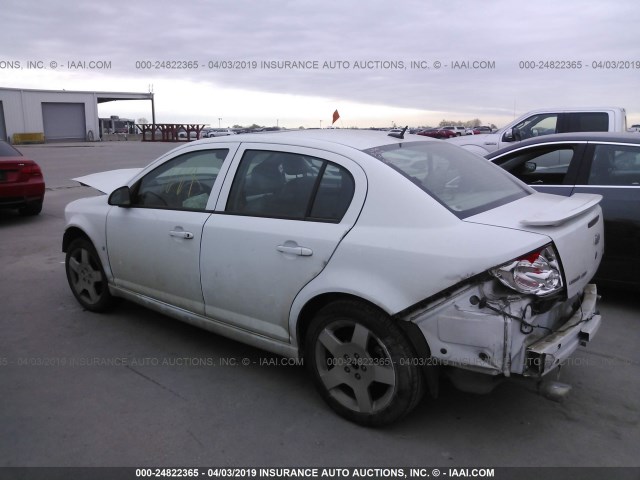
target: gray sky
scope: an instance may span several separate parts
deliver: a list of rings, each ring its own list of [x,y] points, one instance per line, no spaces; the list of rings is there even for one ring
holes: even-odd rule
[[[256,123],[291,127],[329,125],[335,108],[340,112],[339,126],[435,125],[442,119],[469,120],[475,118],[498,125],[531,109],[550,106],[621,106],[627,108],[629,123],[640,123],[640,44],[637,37],[640,13],[636,0],[619,0],[614,3],[586,0],[515,2],[504,0],[406,0],[399,2],[372,0],[314,0],[142,1],[76,2],[66,1],[4,0],[0,14],[0,87],[146,92],[153,85],[158,121],[186,121],[225,125]],[[118,102],[101,108],[101,114],[151,118],[148,102]],[[198,69],[163,69],[162,61],[198,62]],[[110,68],[74,68],[69,62],[109,61]],[[282,68],[285,60],[303,62],[314,69]],[[43,69],[26,69],[26,61],[42,61]],[[581,62],[582,68],[550,69],[563,63],[566,68]],[[412,69],[412,61],[430,67]],[[230,65],[255,68],[221,68]]]

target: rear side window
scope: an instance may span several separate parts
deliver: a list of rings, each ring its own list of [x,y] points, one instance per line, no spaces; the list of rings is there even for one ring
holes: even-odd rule
[[[640,147],[617,145],[596,145],[588,181],[588,185],[618,186],[640,186]]]
[[[310,220],[338,222],[342,219],[350,203],[354,193],[354,184],[353,177],[345,168],[322,159],[295,153],[273,151],[247,150],[244,154],[233,182],[226,208],[228,213],[256,216],[282,218],[296,220]]]
[[[567,126],[562,129],[566,132],[605,132],[609,130],[609,115],[605,112],[580,112],[576,113],[567,113]]]
[[[7,143],[2,141],[0,141],[0,157],[18,157],[23,155],[16,149]]]

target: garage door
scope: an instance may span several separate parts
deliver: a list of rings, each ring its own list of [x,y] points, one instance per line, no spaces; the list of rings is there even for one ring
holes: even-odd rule
[[[52,141],[84,141],[86,124],[85,119],[85,103],[49,103],[43,102],[42,105],[45,139],[47,142]]]

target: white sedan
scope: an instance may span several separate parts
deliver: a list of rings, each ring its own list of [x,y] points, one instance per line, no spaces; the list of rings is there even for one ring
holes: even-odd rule
[[[209,138],[221,136],[225,136],[234,135],[238,133],[233,130],[226,128],[208,128],[203,131],[202,138]]]
[[[505,377],[541,378],[564,362],[580,343],[586,344],[598,330],[597,291],[589,281],[597,270],[603,251],[603,222],[598,195],[581,194],[566,198],[537,192],[493,164],[449,143],[412,135],[410,139],[388,136],[385,132],[319,129],[204,139],[178,147],[144,168],[94,174],[76,179],[107,194],[71,202],[65,210],[66,226],[63,240],[67,277],[73,294],[88,311],[108,310],[114,297],[122,297],[194,325],[283,356],[303,359],[325,401],[342,416],[365,425],[383,425],[411,412],[426,390],[435,396],[439,378],[445,374],[463,391],[487,391]]]

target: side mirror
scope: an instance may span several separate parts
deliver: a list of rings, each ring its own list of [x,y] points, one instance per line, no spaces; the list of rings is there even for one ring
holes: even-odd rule
[[[124,186],[118,188],[111,193],[108,199],[108,204],[114,206],[122,207],[126,208],[131,206],[131,194],[130,190],[128,186]]]
[[[524,165],[524,173],[532,173],[536,171],[537,165],[536,163],[531,161],[527,161]]]
[[[507,142],[513,142],[515,138],[515,127],[510,130],[508,130],[505,132],[503,136],[502,141]]]

